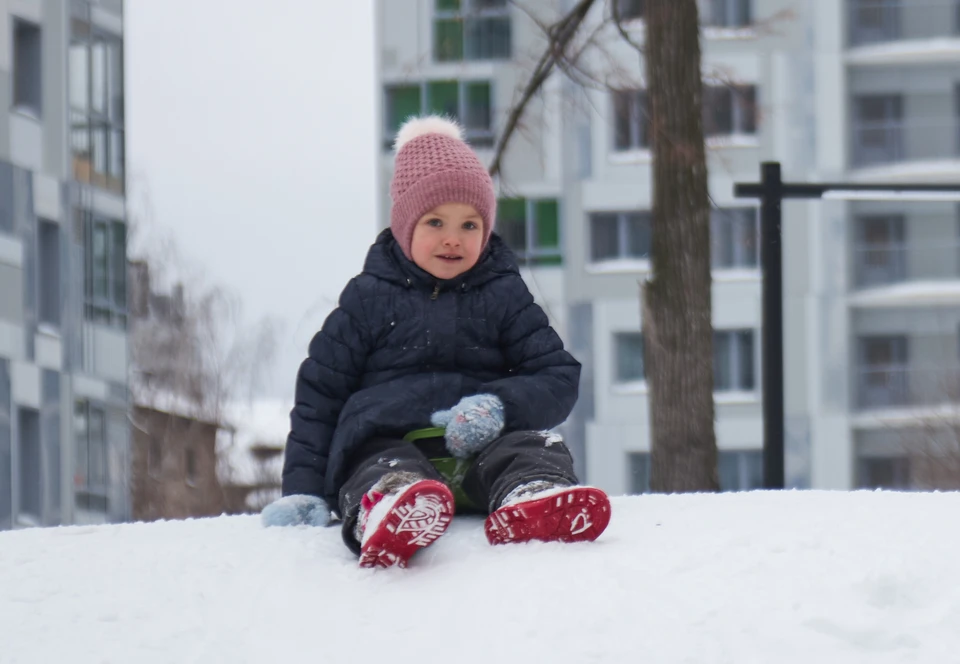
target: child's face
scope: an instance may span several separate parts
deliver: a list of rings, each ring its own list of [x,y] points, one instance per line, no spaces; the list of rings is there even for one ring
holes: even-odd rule
[[[417,221],[412,238],[411,255],[417,265],[438,279],[452,279],[469,270],[477,263],[481,252],[483,240],[483,219],[473,206],[460,203],[447,203],[438,206],[423,216]]]

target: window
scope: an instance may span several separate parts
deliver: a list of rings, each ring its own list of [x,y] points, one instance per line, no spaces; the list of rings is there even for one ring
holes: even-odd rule
[[[907,489],[911,488],[909,459],[905,457],[862,457],[857,460],[857,487],[863,489]]]
[[[858,344],[859,376],[858,378],[859,406],[867,408],[908,405],[909,386],[907,337],[901,335],[874,335],[859,337]]]
[[[124,192],[125,148],[123,65],[123,45],[121,39],[96,31],[89,23],[74,18],[69,55],[69,89],[71,133],[74,177],[80,181],[118,192]]]
[[[619,383],[636,382],[645,380],[643,335],[639,332],[620,332],[614,334],[615,362],[615,380]]]
[[[490,82],[484,81],[439,80],[415,85],[388,86],[385,91],[386,96],[385,105],[385,147],[391,147],[397,131],[408,118],[426,113],[445,115],[458,121],[463,128],[468,142],[475,147],[491,147],[494,141],[493,128],[493,106]]]
[[[197,478],[197,469],[196,454],[193,449],[189,448],[185,450],[184,469],[186,483],[190,486],[195,486]]]
[[[703,12],[703,24],[718,27],[743,27],[752,24],[752,0],[709,0]]]
[[[60,229],[56,223],[41,220],[38,224],[38,259],[39,317],[40,322],[58,327],[60,323],[61,294],[60,249]]]
[[[753,391],[755,387],[754,330],[725,330],[714,332],[714,392]]]
[[[642,90],[619,90],[613,92],[614,128],[614,150],[619,151],[649,149],[650,145],[648,109],[646,92]]]
[[[759,263],[758,217],[756,208],[733,208],[729,209],[711,209],[711,261],[713,269],[756,268]]]
[[[853,156],[854,164],[858,166],[866,166],[899,161],[904,157],[903,140],[903,104],[901,95],[862,95],[854,98]]]
[[[734,491],[749,491],[763,488],[763,474],[762,451],[734,451],[720,450],[718,457],[718,472],[721,491],[727,492]]]
[[[125,327],[127,315],[126,290],[126,227],[124,222],[103,220],[93,217],[91,213],[77,210],[84,230],[85,313],[87,319],[104,324]]]
[[[39,119],[42,113],[42,52],[41,31],[38,25],[25,22],[19,19],[13,19],[13,106],[17,110],[27,112]]]
[[[755,135],[757,131],[757,113],[756,86],[751,85],[739,86],[703,86],[703,128],[705,138],[734,135]]]
[[[850,38],[853,45],[858,45],[895,40],[899,38],[901,31],[901,0],[849,0],[850,6]]]
[[[718,455],[718,473],[721,492],[757,490],[763,488],[762,451],[739,451],[719,450]],[[649,453],[629,453],[629,494],[644,494],[650,492],[651,463]]]
[[[36,409],[18,408],[19,456],[19,515],[26,517],[32,525],[42,525],[42,492],[43,482],[39,413]]]
[[[75,406],[74,417],[74,424],[76,451],[76,464],[74,478],[76,505],[79,509],[107,513],[109,486],[108,449],[106,430],[106,414],[104,410],[93,406],[88,401],[78,401]]]
[[[11,490],[13,479],[12,456],[12,429],[11,410],[12,404],[10,360],[0,357],[0,487],[5,487],[0,493],[0,531],[12,529],[12,494]]]
[[[857,217],[855,221],[856,243],[854,249],[855,282],[857,286],[866,287],[888,284],[903,281],[906,277],[905,218],[901,215],[866,215]]]
[[[629,489],[629,493],[634,495],[650,493],[650,453],[628,453],[629,463],[628,465],[630,474],[628,483]]]
[[[723,86],[703,86],[703,128],[705,138],[734,135],[755,135],[757,131],[757,102],[756,85],[736,86],[727,85]],[[642,90],[619,90],[613,92],[614,130],[614,151],[648,150],[651,144],[649,110],[646,92]]]
[[[559,207],[556,199],[540,199],[511,198],[498,200],[496,229],[498,233],[515,253],[521,265],[541,266],[560,265],[562,261],[559,226]]]
[[[649,212],[621,212],[617,213],[595,213],[590,215],[591,251],[591,261],[596,262],[623,259],[647,259],[650,253],[651,241],[651,217]]]
[[[440,62],[472,60],[509,59],[511,55],[511,25],[507,0],[436,0],[434,24],[434,59]]]
[[[147,471],[149,476],[155,478],[160,478],[162,474],[163,449],[161,441],[152,437],[148,444]]]
[[[644,18],[645,8],[645,0],[615,0],[620,18],[624,21],[629,20],[637,20]]]

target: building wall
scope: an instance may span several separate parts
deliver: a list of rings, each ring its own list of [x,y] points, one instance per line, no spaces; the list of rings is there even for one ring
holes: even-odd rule
[[[88,320],[85,311],[86,258],[92,249],[78,211],[85,210],[125,225],[125,202],[121,192],[110,193],[72,179],[68,70],[72,15],[86,12],[87,3],[71,0],[0,0],[0,362],[7,367],[9,405],[0,400],[0,513],[0,528],[124,520],[129,517],[129,428],[127,424],[126,367],[126,332],[123,325],[105,325]],[[21,21],[39,27],[39,76],[35,78],[40,99],[39,113],[14,105],[14,29]],[[96,457],[109,481],[95,487],[77,485],[89,475],[89,467],[80,468],[81,460],[88,458],[87,433],[78,434],[76,412],[92,408],[103,445],[96,443]],[[115,39],[122,39],[122,1],[113,0],[92,10],[93,25]]]
[[[137,521],[214,516],[224,513],[224,492],[218,480],[216,446],[217,426],[202,422],[140,407],[133,407],[134,421],[131,466],[132,518]]]

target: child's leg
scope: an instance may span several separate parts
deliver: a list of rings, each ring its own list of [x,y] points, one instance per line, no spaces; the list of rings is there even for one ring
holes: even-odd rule
[[[348,547],[361,557],[361,566],[406,565],[407,560],[416,550],[433,542],[445,529],[453,515],[453,498],[441,477],[426,457],[412,443],[393,439],[375,439],[368,442],[351,458],[346,481],[341,489],[339,503],[343,521],[342,536]]]
[[[486,504],[491,513],[484,524],[488,540],[493,544],[534,540],[573,542],[595,540],[609,524],[610,506],[606,496],[600,489],[579,486],[573,467],[572,455],[556,435],[537,432],[514,432],[495,441],[480,454],[464,481],[464,489],[477,504]],[[478,502],[485,497],[486,503]]]
[[[463,487],[465,492],[477,506],[486,506],[489,512],[496,510],[511,491],[525,484],[538,480],[549,482],[555,485],[576,485],[578,481],[574,470],[573,457],[563,442],[557,440],[557,436],[539,432],[521,431],[507,434],[494,441],[482,451],[464,478]]]

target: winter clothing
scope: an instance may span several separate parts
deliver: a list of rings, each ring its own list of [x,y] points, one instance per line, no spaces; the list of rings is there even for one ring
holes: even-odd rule
[[[437,480],[423,479],[411,484],[395,488],[389,493],[382,493],[372,489],[363,495],[361,511],[360,556],[359,563],[361,567],[406,567],[409,558],[420,549],[430,545],[444,533],[454,516],[454,500],[449,488]]]
[[[432,415],[431,422],[437,427],[445,427],[446,447],[454,457],[465,458],[478,453],[490,442],[499,435],[504,426],[503,405],[499,398],[494,395],[482,394],[463,398],[453,409],[440,411]]]
[[[534,540],[570,542],[593,541],[604,531],[609,522],[611,512],[609,500],[604,492],[593,487],[577,486],[565,486],[541,482],[533,482],[528,485],[522,486],[507,496],[502,506],[487,517],[484,526],[486,537],[491,544],[515,543]]]
[[[306,494],[325,498],[330,505],[337,505],[349,461],[376,436],[400,439],[408,432],[428,426],[434,413],[455,406],[465,395],[494,394],[503,404],[503,432],[548,430],[565,421],[577,399],[580,365],[565,348],[520,276],[513,254],[495,234],[476,266],[453,280],[438,281],[406,258],[389,229],[382,232],[370,250],[362,273],[346,286],[339,303],[310,344],[309,356],[300,367],[285,456],[282,484],[283,495]]]
[[[464,141],[461,128],[455,123],[445,118],[432,116],[411,119],[402,126],[397,136],[395,166],[390,190],[392,202],[391,217],[391,229],[403,253],[410,259],[413,232],[417,222],[423,215],[439,205],[453,202],[472,205],[483,219],[483,244],[487,243],[493,230],[496,216],[496,194],[488,172],[471,148]]]
[[[285,526],[304,525],[324,527],[330,523],[331,510],[324,500],[315,496],[307,495],[287,495],[272,503],[263,509],[261,515],[262,522],[266,527],[277,526]]]
[[[555,434],[527,431],[508,433],[491,443],[472,461],[460,487],[482,513],[489,513],[500,507],[506,496],[518,486],[537,480],[543,480],[559,485],[571,485],[577,482],[571,453],[562,442],[556,442]],[[357,536],[356,525],[361,513],[363,497],[372,489],[381,489],[383,478],[400,473],[404,474],[408,481],[412,477],[442,481],[442,477],[417,444],[398,439],[377,438],[363,445],[352,458],[339,499],[340,512],[343,516],[343,538],[348,547],[359,553],[360,545]]]

